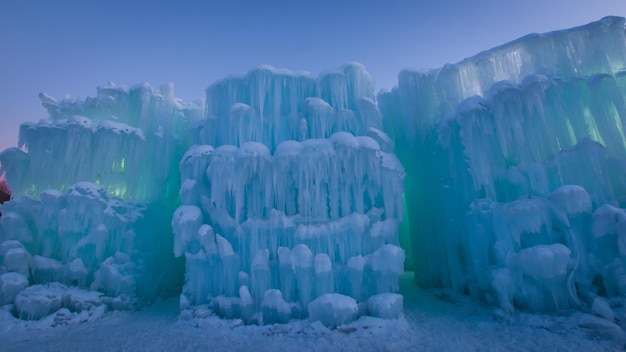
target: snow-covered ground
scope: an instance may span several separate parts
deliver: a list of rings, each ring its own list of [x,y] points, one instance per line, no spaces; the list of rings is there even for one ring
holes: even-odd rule
[[[367,317],[330,331],[319,322],[295,321],[288,324],[263,326],[245,326],[238,320],[222,320],[204,310],[188,311],[179,314],[178,301],[174,299],[158,302],[138,312],[116,312],[84,314],[56,314],[38,321],[22,321],[14,319],[6,310],[0,311],[0,351],[258,351],[418,351],[616,351],[624,349],[624,334],[618,326],[604,319],[580,312],[558,315],[519,314],[507,315],[466,297],[439,292],[428,292],[415,287],[408,272],[401,280],[401,289],[405,297],[405,317],[400,319],[388,320]]]

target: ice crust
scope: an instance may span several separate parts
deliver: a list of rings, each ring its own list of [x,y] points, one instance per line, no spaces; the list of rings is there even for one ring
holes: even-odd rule
[[[154,89],[146,84],[126,88],[110,83],[97,89],[97,97],[56,99],[43,93],[39,96],[49,118],[20,126],[19,146],[0,152],[0,175],[4,174],[15,198],[0,207],[0,250],[2,303],[20,298],[24,318],[39,318],[51,310],[76,304],[39,299],[39,290],[53,291],[65,284],[100,291],[99,301],[110,307],[132,308],[135,296],[154,297],[176,287],[183,271],[171,253],[184,258],[184,287],[180,300],[182,308],[207,304],[220,315],[250,323],[280,323],[295,318],[318,319],[328,326],[337,326],[365,313],[392,318],[399,316],[398,277],[403,271],[406,248],[419,286],[455,289],[498,306],[504,310],[558,311],[581,307],[609,320],[616,308],[612,298],[626,295],[626,132],[626,44],[623,18],[608,17],[594,23],[564,31],[528,36],[439,69],[426,71],[402,70],[396,87],[375,96],[373,79],[361,64],[351,63],[317,76],[260,65],[244,75],[232,75],[207,87],[204,99],[188,105],[175,97],[172,83]]]

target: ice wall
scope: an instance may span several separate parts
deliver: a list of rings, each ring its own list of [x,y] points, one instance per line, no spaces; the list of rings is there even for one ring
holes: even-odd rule
[[[185,105],[174,97],[171,83],[154,90],[147,83],[127,89],[111,83],[98,89],[96,98],[59,100],[41,93],[40,98],[50,118],[21,125],[19,146],[0,153],[0,164],[16,199],[4,205],[4,236],[23,248],[25,257],[56,268],[42,279],[26,276],[27,284],[46,284],[53,281],[90,287],[112,297],[149,298],[174,292],[183,272],[177,270],[171,252],[186,258],[186,283],[182,300],[194,305],[212,302],[226,315],[237,315],[257,322],[262,311],[265,322],[308,316],[308,303],[324,295],[338,292],[354,297],[344,301],[356,303],[380,292],[396,292],[398,275],[403,271],[404,253],[398,246],[398,226],[402,216],[403,167],[392,153],[393,143],[381,129],[381,116],[374,101],[373,81],[361,64],[352,63],[314,78],[307,74],[259,66],[243,76],[231,76],[208,87],[205,101]],[[79,258],[87,275],[79,282],[71,281],[67,273]],[[121,216],[138,213],[126,227],[106,223],[119,210]],[[96,198],[73,198],[77,187],[90,189]],[[5,270],[32,273],[32,260]],[[173,217],[174,237],[163,224]],[[114,198],[117,205],[101,206]],[[174,212],[180,200],[184,205]],[[352,305],[345,315],[352,316]]]
[[[343,131],[355,134],[363,134],[368,127],[381,128],[381,117],[374,100],[374,81],[361,64],[351,63],[335,70],[327,70],[314,79],[309,73],[274,69],[269,66],[259,66],[252,69],[244,76],[231,76],[213,84],[206,91],[206,119],[196,124],[191,136],[193,144],[220,145],[226,144],[239,145],[251,141],[259,142],[267,146],[272,152],[282,141],[321,138],[328,138],[335,132]]]
[[[626,46],[624,39],[623,18],[607,17],[599,21],[583,26],[565,30],[542,34],[532,34],[466,59],[456,64],[449,64],[439,69],[427,71],[403,70],[398,77],[398,86],[391,92],[393,96],[383,101],[379,98],[379,109],[396,109],[394,119],[385,119],[386,123],[399,123],[401,117],[408,120],[402,127],[409,129],[402,133],[412,139],[430,125],[436,124],[440,116],[454,112],[458,104],[472,96],[485,96],[494,84],[504,80],[519,84],[528,76],[537,74],[559,77],[563,79],[600,74],[615,74],[626,66]]]
[[[186,256],[186,282],[183,292],[183,302],[195,305],[212,302],[224,311],[223,304],[241,304],[241,289],[252,298],[254,311],[261,311],[266,290],[277,289],[283,300],[292,306],[287,317],[303,317],[308,315],[307,306],[314,299],[326,293],[339,293],[363,300],[375,294],[398,291],[398,279],[404,269],[404,251],[398,247],[398,225],[402,216],[402,185],[404,170],[395,155],[383,152],[372,138],[339,132],[326,139],[310,139],[302,142],[288,141],[281,143],[272,156],[266,146],[257,142],[244,143],[241,147],[226,145],[215,148],[204,145],[194,145],[185,155],[181,163],[181,175],[184,179],[181,190],[182,205],[174,214],[172,224],[175,234],[174,252]]]
[[[38,200],[27,195],[0,205],[0,260],[2,273],[10,272],[21,276],[24,282],[32,284],[44,284],[55,282],[102,291],[112,299],[123,300],[128,308],[132,307],[137,281],[141,284],[141,276],[148,274],[148,268],[141,266],[144,254],[139,250],[141,241],[149,240],[141,230],[141,222],[146,212],[146,204],[109,198],[104,188],[89,182],[80,182],[70,187],[67,192],[48,190],[41,193]]]
[[[59,101],[42,93],[40,99],[49,116],[37,123],[21,124],[18,148],[11,148],[0,153],[0,174],[6,172],[6,178],[15,199],[2,205],[3,240],[17,239],[32,260],[27,261],[28,272],[36,274],[38,264],[54,267],[54,274],[28,276],[30,285],[56,281],[92,288],[112,297],[126,296],[126,302],[115,301],[114,307],[128,308],[135,298],[148,301],[159,295],[172,294],[182,282],[182,267],[171,253],[173,240],[169,229],[169,219],[177,205],[180,185],[178,162],[189,145],[189,126],[204,114],[204,101],[186,105],[174,97],[172,83],[155,90],[145,83],[128,89],[111,83],[99,88],[95,98],[80,99],[67,97]],[[77,266],[86,274],[77,283],[69,277],[68,270]]]
[[[11,292],[37,282],[59,281],[93,287],[110,295],[139,290],[146,296],[177,291],[180,276],[170,251],[186,259],[182,306],[210,303],[222,316],[238,316],[247,321],[278,322],[309,315],[309,309],[331,326],[369,310],[377,314],[388,298],[400,306],[398,296],[376,294],[395,291],[404,256],[397,237],[405,203],[408,213],[413,263],[419,285],[452,288],[498,305],[506,310],[556,311],[573,307],[608,307],[626,294],[625,180],[626,46],[623,18],[610,17],[575,29],[525,37],[440,69],[422,72],[407,70],[400,72],[397,87],[374,98],[373,81],[361,64],[348,64],[314,78],[310,74],[257,66],[245,75],[228,77],[207,87],[205,100],[188,105],[175,98],[171,83],[155,89],[145,84],[127,89],[111,84],[99,88],[96,98],[58,100],[43,94],[39,96],[50,118],[21,125],[19,146],[0,153],[0,166],[16,199],[2,205],[3,266]],[[69,272],[86,273],[86,279],[76,280]],[[340,311],[334,321],[324,312]]]
[[[188,127],[203,115],[204,102],[184,105],[173,96],[173,84],[166,84],[156,90],[145,84],[126,89],[110,83],[103,87],[99,87],[95,98],[78,99],[68,97],[57,102],[54,98],[40,93],[41,104],[48,110],[49,118],[35,123],[25,123],[20,126],[18,148],[10,148],[0,154],[0,167],[7,172],[8,184],[16,195],[27,194],[36,195],[49,188],[64,190],[76,182],[87,181],[100,184],[110,193],[126,199],[137,199],[153,201],[166,198],[174,200],[178,187],[178,178],[177,162],[188,146]]]
[[[349,64],[338,70],[323,73],[316,81],[307,74],[257,67],[244,76],[229,77],[207,88],[207,119],[195,125],[193,139],[205,144],[194,144],[183,157],[180,165],[182,185],[180,195],[183,204],[174,214],[172,224],[175,234],[174,253],[186,258],[186,281],[181,298],[181,306],[211,304],[223,316],[239,316],[248,321],[279,322],[292,318],[308,316],[310,310],[332,299],[323,295],[339,293],[353,302],[365,302],[371,295],[398,291],[398,279],[404,268],[404,251],[399,247],[398,228],[403,212],[402,200],[404,169],[391,150],[393,144],[385,133],[377,129],[380,125],[380,115],[372,99],[373,85],[371,78],[360,64]]]
[[[378,100],[386,130],[395,141],[397,154],[407,169],[406,197],[417,283],[426,286],[449,287],[490,301],[509,311],[520,308],[538,311],[551,311],[586,305],[590,307],[598,296],[620,296],[624,261],[617,222],[624,206],[626,158],[624,127],[626,122],[626,44],[623,18],[609,17],[582,27],[541,35],[532,35],[431,72],[402,71],[399,76],[399,85],[391,91],[379,93]]]

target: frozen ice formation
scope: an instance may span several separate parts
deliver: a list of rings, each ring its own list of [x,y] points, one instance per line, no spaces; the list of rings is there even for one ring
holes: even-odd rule
[[[396,87],[375,96],[373,80],[361,64],[351,63],[317,76],[259,65],[244,75],[226,77],[208,87],[204,99],[187,105],[175,97],[172,83],[153,90],[148,84],[126,88],[110,83],[98,89],[96,98],[58,100],[41,93],[40,98],[49,118],[20,126],[19,146],[0,152],[0,175],[5,175],[15,198],[0,206],[1,303],[14,303],[23,318],[38,318],[55,309],[80,309],[66,295],[69,285],[93,289],[98,298],[80,296],[84,305],[99,302],[111,308],[130,308],[137,298],[177,294],[181,285],[180,307],[208,304],[217,314],[249,323],[276,323],[307,317],[335,327],[364,314],[388,318],[401,316],[403,299],[396,294],[406,252],[418,285],[454,289],[498,306],[504,310],[557,311],[582,308],[610,320],[618,316],[614,308],[626,295],[626,44],[623,18],[608,17],[594,23],[564,31],[527,36],[459,62],[429,71],[402,70]]]
[[[141,203],[109,198],[103,187],[87,182],[80,182],[69,188],[67,192],[48,190],[41,193],[38,200],[27,196],[5,203],[2,207],[3,215],[0,219],[0,258],[3,272],[2,281],[9,291],[19,282],[44,284],[56,282],[80,287],[97,289],[112,297],[124,294],[130,297],[135,297],[136,277],[147,269],[139,265],[145,254],[138,251],[142,240],[140,228],[147,207]],[[21,275],[25,280],[18,280],[15,275]],[[3,300],[8,300],[8,294],[3,296]]]
[[[169,219],[176,206],[179,188],[178,163],[188,145],[188,127],[203,115],[204,101],[186,105],[174,97],[172,83],[155,90],[146,84],[126,88],[110,83],[98,89],[96,98],[66,98],[58,101],[42,93],[40,99],[49,116],[37,123],[23,123],[20,129],[19,148],[10,148],[0,153],[0,174],[5,174],[14,198],[0,207],[0,238],[3,248],[3,272],[16,272],[26,276],[31,284],[55,282],[97,290],[105,294],[101,299],[109,308],[129,309],[138,300],[150,300],[159,295],[166,295],[182,281],[179,275],[181,266],[171,254],[172,242],[171,232],[162,230],[169,228]]]
[[[385,116],[390,116],[388,109],[394,110],[394,119],[384,118],[385,123],[402,124],[407,130],[398,131],[415,141],[418,131],[423,131],[430,125],[435,125],[440,121],[443,114],[454,112],[458,105],[466,99],[475,96],[486,97],[493,88],[503,88],[502,81],[519,84],[526,80],[526,83],[536,83],[537,77],[552,76],[567,80],[578,77],[602,74],[616,74],[626,66],[626,45],[624,41],[623,19],[618,17],[607,17],[599,21],[575,28],[543,34],[531,34],[495,48],[486,51],[455,64],[448,64],[441,68],[429,71],[404,70],[399,73],[398,84],[387,98],[378,97],[378,105]],[[557,99],[568,99],[566,95],[562,95]]]
[[[352,295],[355,309],[335,319],[328,315],[323,321],[329,325],[349,321],[357,316],[356,299],[363,300],[376,293],[398,291],[398,278],[403,273],[404,251],[399,247],[398,228],[403,212],[402,198],[404,169],[393,153],[389,137],[381,129],[380,114],[373,99],[373,81],[361,64],[347,64],[340,69],[323,73],[316,80],[307,74],[274,69],[266,66],[256,67],[245,76],[232,76],[209,86],[206,99],[207,119],[198,121],[191,130],[193,144],[180,162],[181,182],[180,198],[183,204],[175,212],[172,222],[175,254],[186,258],[186,280],[181,299],[184,305],[212,304],[224,316],[238,316],[248,321],[256,313],[260,313],[259,321],[266,323],[284,322],[292,318],[310,316],[312,302],[331,293],[331,298]],[[335,306],[322,305],[327,311]]]
[[[27,277],[19,273],[15,272],[5,272],[0,277],[0,305],[11,304],[14,300],[16,295],[25,288],[29,286],[29,283]]]
[[[510,312],[518,308],[536,311],[557,311],[581,306],[591,307],[598,296],[623,297],[626,283],[622,222],[626,197],[626,148],[624,131],[626,126],[626,46],[623,18],[609,17],[597,22],[570,30],[526,37],[438,70],[427,72],[404,71],[400,73],[398,87],[378,95],[384,126],[396,145],[395,151],[407,171],[405,190],[416,280],[421,285],[451,288],[491,302]]]
[[[307,73],[275,69],[269,66],[259,66],[252,69],[244,76],[231,76],[213,84],[206,91],[206,119],[200,121],[195,124],[191,135],[193,144],[210,145],[242,145],[246,142],[255,141],[266,145],[272,152],[282,141],[327,138],[335,132],[343,131],[355,134],[363,134],[368,127],[381,128],[381,117],[374,99],[374,85],[373,80],[361,64],[349,63],[338,69],[324,72],[316,79]]]
[[[288,303],[299,303],[295,309],[306,315],[307,304],[323,294],[337,292],[363,299],[373,294],[398,291],[398,277],[404,272],[404,251],[398,247],[398,224],[402,215],[402,189],[403,169],[393,154],[386,155],[369,136],[355,137],[345,132],[337,132],[328,139],[312,139],[301,142],[287,141],[280,144],[273,156],[264,145],[257,142],[248,142],[239,147],[228,145],[218,147],[194,146],[186,153],[181,164],[182,176],[186,178],[181,189],[182,205],[175,211],[172,223],[175,235],[174,250],[176,255],[185,255],[187,264],[186,283],[182,293],[192,305],[204,304],[219,296],[235,297],[241,288],[246,286],[254,301],[256,309],[263,309],[265,300],[278,301],[277,294]],[[280,290],[269,298],[265,294],[269,289]],[[207,172],[193,172],[200,166]]]
[[[380,130],[380,115],[373,100],[372,80],[361,65],[349,64],[338,70],[324,73],[316,80],[304,74],[259,67],[240,77],[230,77],[207,88],[207,111],[209,118],[194,125],[195,140],[205,144],[195,144],[185,153],[180,164],[181,176],[180,198],[183,204],[175,212],[172,222],[175,254],[186,258],[186,281],[180,302],[193,305],[210,303],[225,316],[235,315],[247,319],[244,308],[261,313],[261,322],[283,322],[295,317],[310,316],[312,302],[322,297],[346,297],[352,299],[354,310],[335,319],[330,316],[322,320],[329,325],[348,322],[358,314],[356,298],[361,301],[375,294],[398,291],[398,279],[404,269],[404,252],[399,246],[398,229],[403,213],[402,200],[404,169],[393,153],[389,137]],[[335,305],[324,303],[319,307],[331,311]]]
[[[40,319],[63,308],[73,312],[81,312],[85,311],[92,315],[105,307],[102,301],[102,293],[91,291],[87,291],[83,289],[71,288],[59,283],[54,282],[45,285],[39,284],[33,285],[23,289],[16,296],[14,302],[17,313],[21,319],[32,320]]]
[[[247,321],[278,322],[308,315],[307,303],[328,292],[354,293],[362,300],[375,293],[397,291],[397,278],[403,269],[404,253],[398,246],[397,231],[403,213],[402,190],[403,168],[393,153],[393,143],[382,130],[381,116],[375,104],[373,80],[361,64],[352,63],[314,78],[309,74],[258,66],[243,76],[231,76],[208,87],[205,100],[186,105],[174,97],[171,83],[154,90],[146,83],[129,89],[110,83],[98,89],[96,98],[59,100],[41,93],[40,99],[50,118],[21,125],[19,146],[0,153],[0,164],[16,199],[3,205],[2,234],[7,246],[15,242],[4,259],[4,270],[26,276],[30,284],[56,282],[90,288],[103,293],[102,301],[111,307],[131,305],[134,297],[147,298],[169,293],[183,276],[170,253],[185,257],[185,290],[181,301],[196,305],[211,302],[222,316],[241,317]],[[163,230],[166,218],[171,218],[175,236]],[[394,265],[370,267],[387,258]],[[174,212],[179,196],[183,206]],[[350,285],[341,281],[350,274]],[[279,263],[283,279],[278,281]]]
[[[204,101],[185,105],[173,96],[173,84],[167,84],[155,90],[145,83],[129,89],[110,83],[97,89],[97,98],[78,99],[69,97],[59,101],[42,93],[40,97],[43,106],[48,110],[49,118],[35,123],[25,123],[21,125],[19,135],[19,148],[9,148],[0,154],[0,163],[7,174],[7,181],[15,194],[27,194],[36,195],[47,189],[65,190],[76,182],[87,181],[102,185],[109,194],[128,199],[155,201],[166,198],[171,200],[176,195],[178,178],[176,169],[178,161],[185,149],[189,125],[201,117],[204,106]]]
[[[398,318],[404,309],[403,300],[403,296],[395,293],[382,293],[373,296],[368,299],[367,304],[369,315],[380,318],[391,319]]]
[[[313,321],[321,321],[324,325],[332,327],[352,322],[358,316],[359,310],[356,300],[351,297],[335,293],[327,293],[317,298],[308,304],[309,319]]]

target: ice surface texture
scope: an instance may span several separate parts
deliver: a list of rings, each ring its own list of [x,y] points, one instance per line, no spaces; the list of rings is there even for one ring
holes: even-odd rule
[[[206,101],[186,105],[174,97],[171,83],[154,90],[147,83],[127,89],[111,83],[98,89],[97,98],[76,99],[66,98],[59,101],[44,94],[39,95],[50,119],[21,125],[19,146],[0,153],[0,163],[17,198],[24,194],[34,197],[14,200],[5,206],[6,238],[20,240],[28,249],[14,249],[7,258],[6,267],[42,282],[75,280],[75,284],[99,290],[108,296],[135,295],[135,291],[166,290],[170,283],[159,282],[151,289],[141,288],[137,281],[145,276],[166,277],[153,264],[172,260],[145,243],[154,242],[172,243],[176,255],[185,254],[187,274],[184,299],[193,304],[214,302],[223,316],[240,316],[250,321],[263,312],[265,322],[308,316],[307,303],[325,293],[339,291],[365,299],[373,293],[395,291],[404,256],[402,249],[391,250],[383,245],[398,245],[397,231],[402,215],[402,166],[392,152],[393,143],[381,129],[381,117],[375,103],[373,81],[361,64],[351,63],[313,78],[308,74],[258,66],[244,76],[225,78],[207,89]],[[150,218],[121,230],[103,221],[115,210],[125,215],[137,212]],[[171,216],[179,194],[184,205],[172,215],[176,236],[164,242],[161,221]],[[68,204],[76,183],[83,186],[78,192],[86,199]],[[122,198],[119,204],[103,208],[108,195]],[[283,281],[277,281],[280,246]],[[377,261],[389,259],[395,267],[377,265]],[[147,207],[133,207],[131,201],[146,202]],[[360,264],[344,268],[352,257]],[[352,280],[350,286],[343,284],[348,271]],[[377,269],[370,280],[370,260]],[[309,253],[310,261],[299,257],[297,253]],[[82,260],[82,270],[74,260]],[[151,240],[150,229],[157,232]]]
[[[134,298],[151,299],[160,294],[167,294],[182,281],[171,251],[172,235],[167,229],[177,202],[180,179],[177,165],[188,145],[188,126],[203,115],[204,101],[185,105],[174,97],[172,83],[153,90],[147,83],[126,89],[111,83],[98,88],[97,97],[82,99],[67,97],[59,101],[42,93],[40,99],[49,116],[37,123],[23,123],[20,129],[19,148],[10,148],[0,154],[0,174],[5,173],[15,199],[3,205],[0,227],[0,239],[14,239],[22,243],[26,254],[12,253],[2,270],[19,272],[30,277],[30,283],[62,282],[101,291],[111,298],[109,306],[128,308]],[[27,262],[20,255],[30,258]]]
[[[177,164],[187,146],[189,124],[201,117],[205,102],[185,105],[173,96],[173,84],[167,84],[154,91],[147,83],[128,89],[110,84],[99,88],[97,97],[83,100],[68,98],[58,101],[44,94],[40,94],[42,105],[48,110],[49,118],[35,123],[25,123],[20,126],[19,148],[10,148],[0,154],[0,163],[7,174],[7,181],[15,195],[27,194],[36,195],[49,188],[63,190],[80,181],[87,181],[101,184],[109,194],[128,199],[155,201],[174,198],[178,187],[170,186],[170,182],[178,183]]]
[[[381,117],[374,100],[374,85],[373,80],[361,64],[353,63],[345,65],[339,69],[326,71],[316,79],[307,73],[275,69],[269,66],[259,66],[252,69],[248,74],[241,76],[231,76],[213,84],[206,91],[206,119],[197,123],[192,132],[192,143],[217,146],[226,144],[241,145],[250,141],[257,141],[267,146],[272,152],[282,141],[316,138],[327,138],[335,132],[344,131],[354,134],[363,134],[368,127],[381,128]]]
[[[196,140],[214,145],[193,144],[180,163],[182,185],[180,195],[183,205],[175,212],[172,224],[175,233],[174,254],[186,256],[186,282],[181,300],[184,305],[214,304],[224,316],[240,316],[246,320],[251,313],[260,312],[262,322],[279,322],[310,315],[312,303],[316,314],[311,319],[322,319],[328,326],[347,322],[358,316],[357,302],[377,293],[398,291],[398,277],[403,273],[404,251],[399,247],[398,226],[403,214],[402,200],[404,169],[389,147],[392,143],[387,135],[380,130],[380,115],[371,97],[373,90],[371,79],[360,64],[348,64],[340,70],[326,72],[315,80],[304,74],[259,67],[242,77],[230,77],[207,88],[207,113],[211,116],[195,126]],[[353,304],[349,312],[336,317],[323,313],[335,306],[315,299],[350,296]],[[384,144],[384,152],[377,139]]]
[[[626,295],[626,153],[626,44],[623,18],[609,17],[579,28],[540,35],[531,35],[434,71],[400,71],[398,86],[374,97],[373,80],[360,64],[349,64],[315,78],[308,74],[258,66],[245,75],[228,77],[208,87],[205,100],[186,105],[174,97],[171,83],[154,90],[146,84],[127,89],[111,84],[99,88],[97,98],[58,100],[41,93],[40,97],[50,119],[21,125],[19,147],[0,152],[0,167],[17,199],[2,206],[2,248],[3,271],[12,272],[2,294],[11,297],[22,285],[16,274],[35,280],[82,280],[109,295],[133,291],[123,268],[173,262],[172,258],[143,245],[128,253],[129,244],[119,236],[104,249],[114,255],[94,257],[76,249],[127,228],[105,224],[109,212],[97,199],[113,194],[131,202],[147,202],[148,225],[136,231],[136,239],[154,237],[152,243],[163,243],[186,261],[182,306],[210,303],[222,315],[252,321],[278,322],[309,315],[311,302],[322,310],[339,305],[343,314],[319,317],[331,326],[352,316],[353,306],[335,294],[356,300],[359,315],[370,309],[378,315],[396,316],[400,300],[395,296],[371,296],[395,291],[404,256],[397,233],[408,224],[412,262],[419,285],[452,288],[510,310],[552,311],[585,306],[603,317],[611,317],[611,297]],[[83,182],[99,183],[102,188],[80,187],[81,202],[73,204],[71,186]],[[174,236],[164,232],[163,219],[173,224]],[[170,283],[153,286],[153,292],[175,286]],[[165,275],[169,264],[151,270]]]
[[[143,254],[137,252],[137,235],[139,224],[146,211],[146,204],[110,198],[102,187],[88,182],[81,182],[74,185],[66,192],[49,190],[41,193],[38,200],[27,196],[3,204],[0,209],[3,213],[0,223],[0,256],[3,272],[20,274],[32,283],[44,283],[57,282],[99,290],[112,297],[124,294],[132,298],[135,294],[135,277],[142,269],[130,259],[139,260]],[[16,278],[2,275],[4,285],[15,286]],[[5,293],[3,300],[9,299]]]
[[[566,31],[528,36],[463,61],[431,72],[402,71],[398,87],[377,96],[385,128],[395,142],[397,154],[407,170],[406,197],[417,283],[426,286],[449,287],[490,301],[509,311],[520,308],[538,311],[552,311],[592,304],[597,295],[624,295],[624,259],[621,221],[626,193],[626,148],[624,131],[626,126],[626,47],[623,18],[610,18]]]

